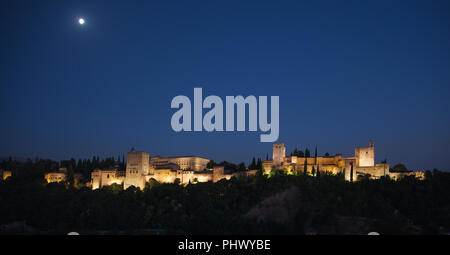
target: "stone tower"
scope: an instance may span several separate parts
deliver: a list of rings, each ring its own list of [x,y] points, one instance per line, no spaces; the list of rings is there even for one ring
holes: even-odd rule
[[[276,143],[274,144],[273,145],[273,164],[276,165],[280,165],[282,164],[286,154],[286,151],[284,143]]]
[[[149,175],[149,155],[147,152],[139,151],[135,151],[134,148],[129,152],[127,154],[127,158],[126,171],[124,183],[124,190],[131,186],[134,186],[141,189],[145,188],[145,175]]]
[[[375,157],[374,144],[371,140],[369,147],[359,147],[355,149],[356,168],[357,167],[370,167],[375,165]]]
[[[216,182],[222,179],[223,177],[224,179],[224,166],[214,166],[213,169],[213,182]]]

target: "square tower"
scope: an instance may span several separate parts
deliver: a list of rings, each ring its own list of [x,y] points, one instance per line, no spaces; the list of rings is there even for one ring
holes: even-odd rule
[[[276,165],[280,165],[282,164],[286,154],[286,151],[284,143],[276,143],[274,144],[273,145],[273,164]]]
[[[224,166],[214,166],[213,169],[213,182],[216,182],[224,178]]]
[[[125,177],[124,184],[124,190],[131,186],[134,186],[141,189],[145,188],[145,175],[149,175],[149,153],[141,151],[135,151],[134,148],[129,152],[127,154],[127,160]]]
[[[370,167],[375,165],[375,155],[373,142],[371,142],[369,147],[361,147],[355,148],[356,167]]]

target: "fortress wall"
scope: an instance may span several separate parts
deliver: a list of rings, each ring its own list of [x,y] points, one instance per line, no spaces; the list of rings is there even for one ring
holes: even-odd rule
[[[315,171],[316,173],[317,169],[320,169],[321,172],[327,172],[335,174],[337,174],[341,172],[341,168],[340,168],[335,165],[319,165],[319,166],[310,164],[312,165],[307,165],[307,173],[312,174],[312,170],[314,166]],[[295,170],[301,172],[305,171],[304,170],[304,164],[289,164],[291,165],[287,165],[283,166],[283,170],[287,171],[291,171]],[[271,171],[267,172],[270,173],[270,172]]]
[[[169,163],[177,164],[180,168],[180,169],[185,170],[190,169],[199,172],[204,170],[210,160],[205,158],[188,156],[190,157],[161,157],[157,156],[159,157],[154,157],[150,159],[150,162],[153,168],[159,165],[165,165]]]
[[[323,165],[333,165],[331,164],[337,165],[338,161],[337,157],[319,157],[317,158],[318,164]]]
[[[7,171],[3,170],[2,172],[2,176],[1,174],[3,180],[6,180],[7,178],[12,176],[12,172],[11,171]]]
[[[134,186],[137,188],[143,189],[145,186],[145,180],[144,176],[140,175],[137,173],[131,174],[127,173],[124,183],[124,189],[126,189],[130,187],[130,186]]]
[[[389,173],[389,164],[377,164],[376,166],[368,167],[358,167],[356,168],[357,172],[357,174],[370,174],[372,179],[373,178],[376,179],[380,178],[386,174],[387,176]]]
[[[61,182],[66,180],[66,175],[65,173],[57,172],[52,172],[44,175],[44,177],[48,183],[55,182]]]
[[[104,186],[114,184],[122,184],[124,180],[123,176],[122,178],[121,178],[117,176],[117,171],[113,170],[111,171],[101,171],[101,182],[102,186]]]
[[[264,161],[262,162],[262,166],[264,174],[266,174],[270,173],[271,169],[272,169],[273,161],[269,160],[270,161]]]
[[[315,164],[324,165],[337,165],[339,160],[340,156],[336,156],[332,157],[316,157],[318,158],[312,157],[308,157],[306,158],[308,166],[309,165],[317,165]],[[290,156],[285,158],[285,163],[292,163],[298,165],[304,165],[305,161],[305,157],[302,157]]]
[[[170,183],[174,182],[176,178],[176,174],[171,171],[171,169],[157,169],[159,170],[155,170],[153,175],[150,176],[150,178],[154,178],[157,181],[163,183]]]
[[[176,178],[178,178],[179,179],[181,184],[188,184],[190,182],[192,183],[194,179],[194,171],[188,171],[178,170],[177,173]]]
[[[324,165],[319,167],[320,171],[324,172],[333,173],[331,174],[336,174],[340,173],[341,170],[335,165]]]
[[[425,173],[423,172],[403,172],[395,173],[397,172],[391,173],[389,171],[389,177],[395,180],[397,180],[406,176],[414,176],[418,179],[420,180],[424,180],[425,178]]]
[[[116,170],[94,170],[91,174],[92,185],[92,189],[97,189],[106,186],[114,184],[123,184],[124,180],[125,177]]]
[[[307,159],[306,157],[307,164],[310,165],[314,165],[316,163],[316,159],[313,157],[308,157]],[[304,165],[305,161],[305,157],[297,157],[297,163],[295,164],[300,165]]]
[[[214,173],[200,173],[191,171],[185,172],[187,171],[173,171],[170,169],[159,169],[154,171],[153,175],[146,176],[147,181],[152,178],[159,182],[164,183],[173,183],[177,179],[179,179],[181,184],[188,184],[189,182],[194,183],[195,181],[200,182],[204,182],[213,181],[214,177]],[[221,178],[218,174],[215,178]]]
[[[196,173],[198,174],[194,174],[194,179],[197,179],[197,182],[206,182],[211,181],[213,180],[213,176],[212,174],[202,173]]]

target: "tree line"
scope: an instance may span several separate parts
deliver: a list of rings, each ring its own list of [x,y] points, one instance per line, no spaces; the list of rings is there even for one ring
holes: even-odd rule
[[[278,170],[268,177],[259,173],[255,176],[235,178],[225,181],[181,185],[160,183],[152,179],[142,191],[133,187],[123,190],[122,185],[113,185],[94,190],[87,187],[76,188],[63,183],[46,183],[41,176],[16,175],[0,182],[0,225],[21,221],[32,227],[39,233],[66,233],[70,231],[77,231],[81,233],[97,233],[101,230],[111,232],[131,233],[135,231],[154,230],[161,233],[176,234],[303,234],[307,233],[330,234],[355,234],[376,231],[382,234],[425,234],[448,233],[450,229],[450,173],[435,170],[429,172],[427,177],[423,182],[410,176],[396,181],[386,178],[353,182],[344,181],[343,176],[320,172],[319,178],[305,175],[300,171],[293,175]],[[32,172],[53,163],[49,161],[38,161],[33,163],[25,163],[20,169],[24,172]]]
[[[120,170],[125,170],[126,164],[125,157],[123,156],[111,157],[107,157],[102,159],[98,156],[93,156],[92,159],[78,159],[72,158],[69,160],[53,161],[55,160],[37,158],[33,159],[28,159],[24,162],[13,160],[10,156],[7,160],[0,162],[0,169],[12,171],[12,176],[18,176],[35,178],[37,176],[43,175],[47,172],[56,171],[60,168],[66,168],[69,173],[80,173],[85,179],[89,179],[93,169],[104,169],[117,168]]]

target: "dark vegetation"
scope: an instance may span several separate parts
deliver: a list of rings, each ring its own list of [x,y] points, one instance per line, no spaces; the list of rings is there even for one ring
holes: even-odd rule
[[[68,183],[46,183],[43,178],[44,169],[49,169],[54,162],[41,160],[35,162],[15,163],[18,170],[8,180],[0,182],[0,226],[19,221],[33,227],[37,233],[62,233],[72,231],[83,233],[98,233],[101,229],[113,233],[130,233],[136,230],[151,229],[170,234],[303,234],[307,233],[330,234],[355,234],[376,231],[383,234],[425,234],[448,233],[450,228],[450,174],[436,170],[427,173],[427,180],[421,181],[407,177],[395,182],[387,178],[378,180],[364,180],[357,182],[345,182],[342,176],[333,176],[322,172],[318,177],[304,176],[302,171],[289,176],[281,172],[272,173],[269,178],[260,174],[254,177],[188,185],[164,184],[151,180],[143,191],[131,187],[124,191],[120,185],[113,185],[94,191],[82,186],[74,187]]]

